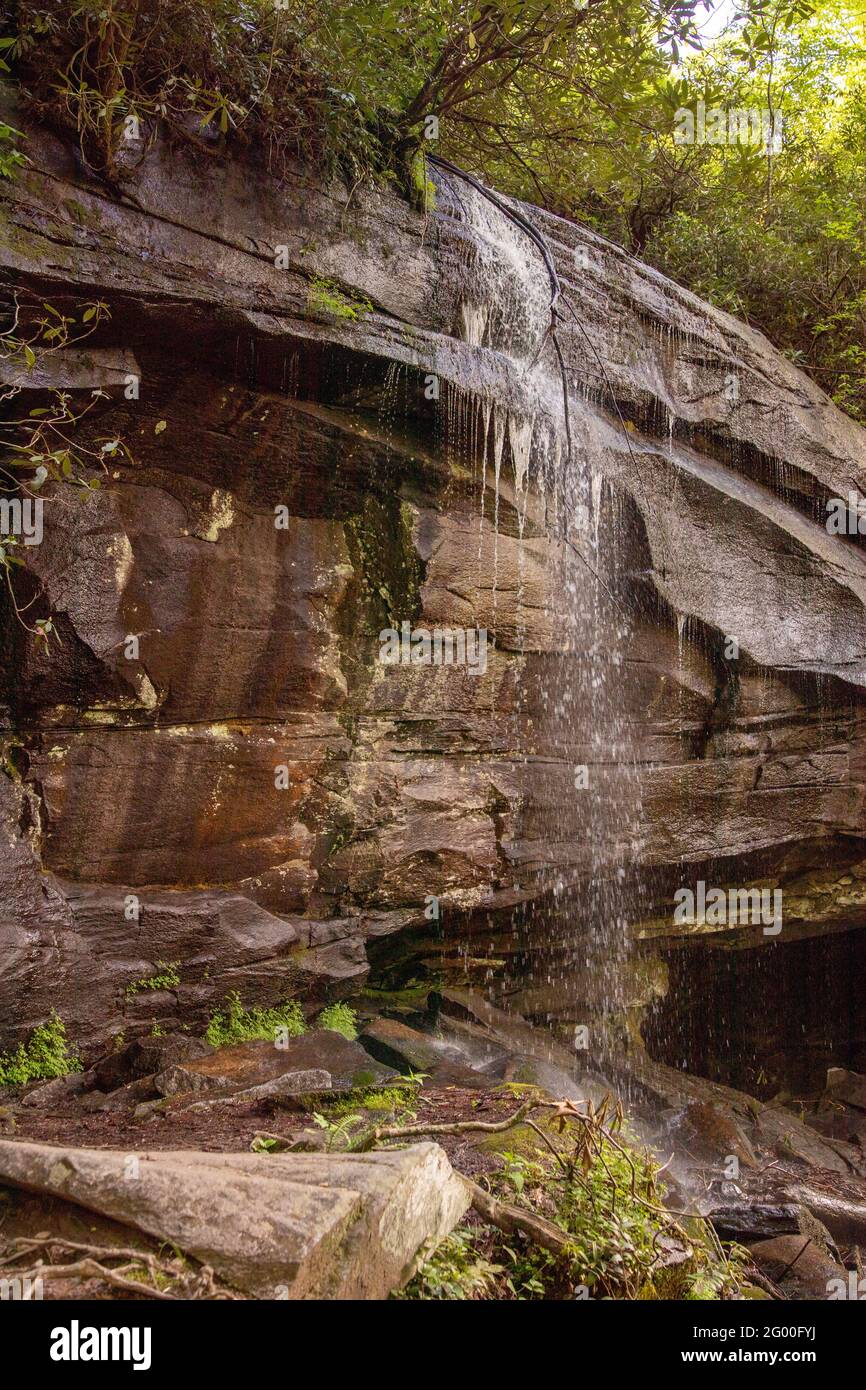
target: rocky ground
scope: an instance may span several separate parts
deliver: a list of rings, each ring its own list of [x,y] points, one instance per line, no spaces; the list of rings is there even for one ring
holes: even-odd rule
[[[142,1279],[151,1297],[156,1277],[136,1264],[168,1239],[184,1256],[174,1268],[160,1269],[157,1286],[177,1297],[382,1297],[408,1283],[408,1296],[480,1298],[613,1296],[826,1298],[858,1274],[866,1235],[866,1162],[857,1137],[866,1118],[866,1080],[837,1071],[806,1124],[789,1111],[648,1063],[632,1065],[627,1121],[621,1130],[601,1078],[581,1074],[556,1039],[458,988],[379,1013],[365,1005],[336,1019],[354,1038],[317,1026],[297,1036],[211,1043],[188,1034],[145,1036],[120,1045],[82,1072],[21,1088],[6,1088],[0,1113],[1,1257],[16,1272],[38,1256],[53,1269],[44,1296],[134,1297]],[[395,1263],[379,1259],[384,1218],[369,1216],[370,1202],[392,1212],[409,1182],[420,1214]],[[588,1232],[586,1222],[599,1220],[594,1182],[610,1183],[617,1226]],[[258,1234],[257,1213],[265,1200],[287,1228],[274,1246]],[[128,1272],[112,1283],[116,1247],[132,1247]],[[667,1162],[662,1178],[643,1156],[645,1143]],[[379,1283],[358,1284],[359,1250],[364,1268],[380,1270]],[[639,1202],[632,1201],[624,1163],[638,1172]],[[511,1127],[507,1121],[533,1100],[540,1106]],[[361,1196],[346,1198],[347,1184],[362,1172]],[[80,1244],[102,1251],[89,1266]],[[557,1245],[560,1237],[574,1243],[567,1259]],[[231,1184],[250,1184],[241,1203]],[[408,1164],[412,1175],[394,1174],[392,1164]],[[579,1152],[578,1179],[567,1167]]]

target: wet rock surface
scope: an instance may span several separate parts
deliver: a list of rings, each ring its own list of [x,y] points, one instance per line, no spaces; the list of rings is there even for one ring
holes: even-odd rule
[[[866,488],[865,436],[761,337],[579,227],[534,211],[581,321],[561,328],[578,476],[563,466],[559,377],[527,369],[545,348],[549,286],[529,247],[515,257],[514,228],[443,178],[428,220],[385,192],[324,189],[299,172],[277,189],[239,162],[208,169],[157,147],[147,153],[123,201],[86,177],[54,135],[31,131],[29,167],[0,190],[6,224],[0,258],[11,282],[49,297],[103,297],[112,312],[89,352],[56,353],[50,373],[15,380],[37,404],[48,386],[105,391],[82,437],[118,436],[129,444],[66,526],[51,524],[18,580],[35,613],[55,613],[60,642],[49,656],[4,606],[0,626],[9,655],[0,692],[0,1049],[12,1048],[57,1009],[93,1073],[2,1097],[7,1181],[30,1183],[187,1246],[246,1291],[271,1298],[277,1269],[295,1295],[372,1296],[403,1279],[424,1237],[412,1222],[413,1192],[454,1191],[438,1153],[371,1156],[329,1187],[338,1167],[308,1166],[296,1193],[278,1154],[211,1156],[204,1147],[247,1147],[259,1125],[299,1128],[292,1100],[311,1091],[353,1093],[422,1069],[437,1095],[495,1112],[523,1086],[582,1103],[622,1095],[641,1139],[671,1161],[671,1190],[751,1237],[766,1278],[800,1298],[855,1266],[864,1237],[863,1006],[828,995],[805,1021],[802,1071],[780,1024],[753,1059],[755,1094],[685,1074],[666,1003],[689,1025],[706,1006],[683,953],[727,952],[728,975],[765,1032],[753,959],[804,961],[814,949],[862,952],[866,566],[861,545],[826,533],[826,499]],[[258,1042],[213,1052],[190,1037],[233,993],[248,1007],[299,999],[306,1011],[358,993],[372,972],[409,979],[446,981],[422,1010],[366,1017],[359,1043],[313,1031],[281,1050]],[[672,921],[673,888],[694,878],[784,891],[785,931],[769,946],[759,925]],[[491,638],[484,670],[380,663],[379,632],[403,618],[417,625],[484,626]],[[245,1256],[234,1216],[269,1163],[283,1262],[262,1217],[261,1241]],[[367,1239],[387,1231],[391,1199],[411,1239],[383,1264],[332,1261],[357,1220]],[[351,321],[313,312],[310,278],[330,274],[373,307]],[[594,586],[568,550],[558,518],[579,506],[605,564]],[[152,1180],[130,1207],[116,1159],[146,1135]],[[726,1080],[730,1040],[713,1036],[688,1066]],[[219,1242],[191,1207],[199,1178],[227,1219]],[[476,332],[480,306],[508,272],[509,314]],[[588,1021],[604,1045],[585,1058],[568,1041]],[[422,1226],[442,1234],[461,1203],[429,1208]],[[27,1143],[69,1131],[65,1160]],[[449,986],[450,975],[484,981],[492,998]],[[587,768],[593,809],[576,792],[575,767]],[[442,388],[437,413],[423,390],[431,376]],[[273,245],[289,246],[289,270],[275,268]],[[639,949],[626,965],[626,916]],[[117,1154],[84,1152],[117,1135]],[[577,573],[591,598],[571,605]],[[167,1192],[184,1196],[166,1223]]]
[[[787,1297],[802,1299],[827,1299],[835,1283],[845,1284],[846,1276],[844,1268],[830,1257],[813,1241],[802,1236],[784,1235],[770,1240],[753,1243],[749,1248],[756,1265],[778,1286]]]
[[[596,353],[573,324],[562,323],[577,453],[592,459],[615,568],[582,628],[562,621],[563,549],[552,521],[561,485],[544,431],[560,410],[555,381],[529,383],[525,368],[546,329],[544,270],[525,246],[507,334],[492,324],[483,342],[467,341],[466,325],[513,250],[513,228],[443,179],[430,220],[385,193],[356,191],[351,208],[300,174],[276,189],[239,163],[210,169],[154,148],[134,176],[134,206],[83,178],[61,142],[34,130],[29,168],[1,190],[8,231],[1,256],[10,276],[24,285],[40,263],[39,295],[102,295],[113,315],[89,351],[58,354],[51,383],[109,391],[92,424],[128,440],[131,454],[78,509],[74,533],[53,525],[26,561],[64,637],[50,662],[10,618],[1,620],[16,653],[6,732],[19,774],[3,773],[2,1041],[16,1043],[56,1005],[82,1042],[203,1019],[234,988],[249,1002],[344,996],[367,978],[371,944],[423,918],[429,894],[462,911],[536,901],[556,876],[577,882],[619,861],[624,769],[603,751],[627,741],[639,751],[642,836],[632,846],[636,863],[742,882],[754,867],[786,876],[843,859],[862,828],[865,569],[860,547],[825,532],[824,498],[863,485],[863,434],[757,333],[698,300],[586,230],[532,210]],[[485,673],[378,665],[378,633],[393,613],[417,623],[485,626],[493,638]],[[618,696],[600,711],[572,666],[617,644],[600,640],[627,618],[625,664],[606,673]],[[352,325],[311,311],[309,276],[332,275],[374,307]],[[573,787],[574,764],[586,764],[611,808],[590,827]],[[838,894],[815,910],[821,930],[863,922],[864,902]],[[128,984],[181,958],[178,988],[127,995]],[[422,383],[432,371],[442,383],[445,422],[437,435]],[[495,480],[469,442],[506,439]],[[564,747],[556,694],[567,689],[580,701]],[[133,363],[144,389],[133,402],[118,388]],[[258,249],[288,245],[288,271]],[[124,656],[127,634],[140,634],[138,658]],[[740,644],[736,663],[723,654],[728,636]]]

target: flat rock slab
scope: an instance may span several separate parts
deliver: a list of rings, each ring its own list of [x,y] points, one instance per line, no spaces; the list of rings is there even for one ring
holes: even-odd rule
[[[419,1256],[450,1232],[470,1204],[466,1188],[438,1144],[422,1143],[400,1150],[363,1154],[225,1154],[184,1151],[142,1153],[133,1165],[127,1152],[69,1148],[0,1140],[0,1182],[62,1198],[178,1246],[243,1292],[262,1299],[382,1299],[411,1276]]]
[[[305,1071],[288,1073],[256,1086],[211,1094],[183,1107],[195,1111],[204,1109],[245,1104],[264,1100],[289,1102],[322,1094],[332,1089],[330,1074],[320,1069],[313,1069]],[[180,1097],[181,1101],[188,1098]]]
[[[465,1052],[457,1046],[431,1034],[425,1034],[395,1019],[378,1016],[368,1024],[361,1036],[361,1041],[370,1053],[382,1062],[390,1064],[405,1072],[410,1071],[435,1077],[438,1084],[451,1084],[472,1087],[487,1088],[494,1084],[491,1078],[473,1069]]]
[[[168,1069],[155,1078],[155,1088],[164,1096],[191,1091],[225,1090],[240,1091],[262,1086],[289,1074],[307,1071],[327,1072],[331,1079],[329,1089],[344,1091],[384,1085],[400,1076],[397,1071],[376,1061],[360,1045],[331,1030],[321,1029],[288,1040],[285,1046],[278,1047],[270,1041],[254,1041],[220,1049],[209,1056],[197,1058]]]

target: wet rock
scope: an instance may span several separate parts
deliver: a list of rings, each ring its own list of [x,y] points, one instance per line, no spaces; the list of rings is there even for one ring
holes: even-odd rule
[[[811,1239],[798,1234],[779,1236],[770,1240],[757,1242],[749,1247],[753,1259],[758,1268],[789,1297],[801,1299],[827,1299],[836,1280],[847,1280],[846,1271]]]
[[[155,1078],[155,1086],[161,1096],[200,1091],[248,1091],[302,1072],[316,1071],[325,1073],[332,1079],[329,1089],[350,1090],[384,1085],[400,1076],[397,1071],[376,1061],[359,1043],[348,1040],[338,1033],[322,1029],[289,1039],[283,1048],[266,1041],[255,1041],[219,1049],[211,1055],[168,1070]]]
[[[839,1252],[828,1230],[802,1203],[753,1201],[747,1198],[739,1202],[712,1207],[705,1213],[722,1239],[746,1243],[763,1239],[770,1240],[783,1235],[798,1235],[809,1238],[832,1259],[839,1260]]]
[[[701,1148],[713,1157],[732,1155],[749,1168],[757,1168],[758,1162],[754,1149],[743,1128],[731,1112],[714,1103],[695,1101],[686,1107],[682,1128],[686,1144],[691,1137],[694,1146]]]
[[[460,1048],[433,1035],[420,1032],[397,1020],[380,1016],[367,1024],[359,1039],[366,1050],[379,1061],[405,1072],[422,1073],[435,1079],[437,1084],[485,1087],[491,1085],[491,1079],[472,1069],[465,1053]]]
[[[623,1083],[630,1086],[635,1116],[649,1142],[668,1148],[682,1136],[688,1151],[688,1137],[700,1138],[703,1146],[701,1164],[711,1163],[716,1176],[724,1169],[728,1155],[734,1154],[750,1168],[749,1154],[772,1154],[784,1159],[844,1174],[854,1171],[854,1150],[849,1148],[851,1158],[837,1142],[825,1140],[782,1106],[774,1104],[764,1105],[742,1092],[674,1069],[635,1053],[629,1057],[629,1069]],[[744,1160],[731,1144],[743,1145]]]
[[[235,1287],[259,1299],[381,1299],[411,1276],[419,1253],[447,1235],[470,1204],[466,1189],[438,1145],[426,1143],[393,1152],[356,1155],[316,1154],[222,1154],[188,1151],[139,1154],[135,1178],[130,1178],[128,1153],[0,1141],[0,1182],[65,1199],[171,1243],[213,1269]]]
[[[800,1233],[800,1207],[795,1203],[781,1204],[741,1202],[711,1207],[707,1213],[718,1234],[724,1239],[741,1241],[749,1239],[772,1238],[776,1236]]]
[[[864,1171],[863,1154],[852,1145],[828,1135],[820,1135],[795,1117],[781,1105],[772,1102],[760,1108],[760,1131],[777,1156],[785,1160],[795,1159],[809,1166],[824,1168],[843,1174]]]
[[[553,1096],[578,1101],[590,1099],[598,1105],[610,1088],[602,1078],[592,1072],[578,1054],[571,1052],[546,1029],[535,1027],[519,1016],[492,1004],[476,991],[449,986],[431,997],[446,1019],[458,1028],[469,1023],[476,1041],[483,1034],[498,1051],[484,1070],[491,1080],[539,1086]]]
[[[829,1068],[827,1074],[826,1094],[828,1098],[861,1111],[866,1111],[866,1076],[841,1068]]]
[[[866,1247],[866,1201],[853,1198],[842,1193],[829,1192],[806,1184],[795,1184],[788,1189],[788,1196],[801,1203],[823,1224],[837,1242],[843,1246],[857,1245]]]
[[[509,255],[514,228],[443,175],[428,219],[382,189],[341,190],[300,171],[273,185],[258,166],[229,157],[208,170],[156,144],[129,175],[128,200],[79,177],[68,147],[48,130],[27,127],[31,164],[2,188],[7,276],[44,298],[104,299],[118,347],[52,358],[70,382],[118,381],[131,361],[149,388],[132,407],[114,387],[101,405],[105,431],[135,438],[135,467],[119,456],[101,490],[83,499],[72,528],[54,524],[24,558],[49,610],[63,615],[64,641],[51,658],[11,623],[24,777],[2,774],[0,1047],[13,1045],[56,1006],[78,1041],[97,1043],[155,1010],[161,1022],[200,1021],[235,987],[248,1005],[354,989],[368,973],[367,940],[422,914],[428,894],[482,908],[497,894],[536,898],[555,876],[579,882],[621,862],[621,819],[588,830],[572,781],[576,757],[597,765],[617,806],[616,728],[599,726],[564,758],[558,685],[574,653],[600,648],[614,620],[603,598],[562,624],[561,546],[533,457],[525,480],[505,466],[481,519],[470,460],[438,444],[419,388],[429,371],[467,408],[460,438],[487,438],[476,426],[485,409],[502,425],[542,418],[525,365],[538,355],[557,377],[546,335],[544,273],[538,257]],[[866,681],[866,568],[859,548],[829,535],[815,512],[826,495],[854,486],[863,466],[863,433],[762,337],[585,229],[532,208],[575,297],[582,327],[560,324],[566,370],[574,384],[575,451],[592,460],[616,525],[617,589],[635,622],[617,684],[616,721],[634,729],[643,809],[642,862],[654,872],[724,852],[734,879],[756,846],[822,861],[862,827],[863,726],[850,690]],[[384,600],[429,624],[482,625],[497,633],[486,671],[382,669],[376,657]],[[309,309],[310,275],[337,275],[375,306],[355,322],[324,322]],[[463,338],[467,294],[490,299],[508,279],[510,311],[484,348]],[[184,960],[179,991],[158,999],[125,998],[125,985],[163,958]],[[735,717],[719,693],[718,648],[736,632],[741,656]],[[407,383],[405,410],[373,423],[395,369]],[[140,660],[123,655],[130,612],[144,614]],[[286,391],[287,360],[323,398]],[[278,270],[256,247],[287,244],[290,267]],[[220,274],[215,276],[209,227],[220,208]],[[274,787],[275,749],[288,767],[288,787]],[[589,728],[597,710],[588,696],[574,726]],[[236,342],[248,343],[250,371],[237,372]],[[611,414],[609,396],[624,404],[629,431]],[[130,893],[142,897],[136,921],[123,912]],[[276,505],[286,506],[289,526],[275,536]],[[863,908],[836,902],[832,922]],[[574,282],[575,252],[592,268]]]

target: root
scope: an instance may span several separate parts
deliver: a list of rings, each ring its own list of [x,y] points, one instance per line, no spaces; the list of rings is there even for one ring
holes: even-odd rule
[[[399,1126],[377,1127],[366,1133],[350,1146],[350,1151],[358,1152],[367,1151],[381,1140],[408,1138],[439,1134],[457,1134],[469,1132],[501,1133],[519,1123],[534,1109],[549,1107],[551,1102],[532,1100],[523,1104],[506,1120],[495,1122],[487,1122],[472,1120],[441,1123],[416,1123]]]
[[[213,1270],[207,1265],[191,1270],[180,1259],[166,1260],[150,1252],[119,1246],[98,1246],[71,1241],[43,1232],[34,1237],[21,1237],[10,1241],[0,1265],[6,1279],[12,1277],[30,1281],[58,1279],[86,1280],[95,1279],[135,1295],[160,1301],[173,1301],[203,1299],[234,1300],[240,1296],[215,1284]],[[58,1257],[67,1254],[77,1257],[66,1263],[56,1262]],[[146,1273],[147,1279],[133,1277],[137,1271]],[[172,1291],[160,1286],[169,1283]],[[17,1261],[28,1261],[25,1267]]]

